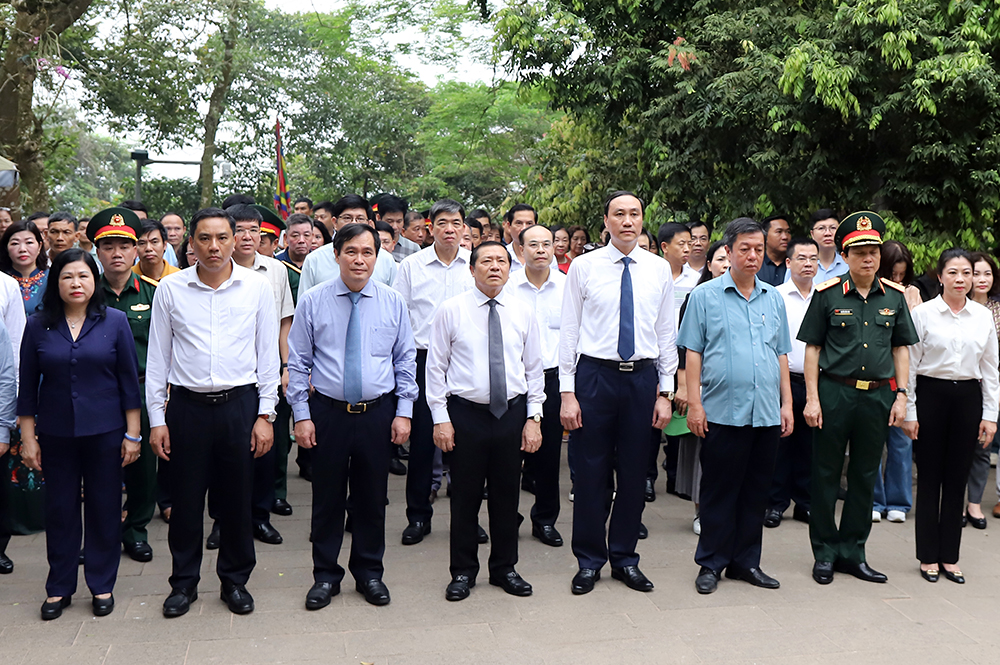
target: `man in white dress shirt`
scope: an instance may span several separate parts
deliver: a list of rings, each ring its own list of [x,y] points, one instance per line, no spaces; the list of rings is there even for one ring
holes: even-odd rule
[[[574,259],[568,274],[561,319],[559,368],[562,425],[573,433],[575,485],[573,547],[580,569],[572,583],[573,594],[590,593],[603,565],[610,561],[613,576],[635,590],[650,591],[654,587],[637,566],[639,558],[635,550],[640,528],[645,480],[649,456],[649,427],[663,429],[670,421],[677,359],[672,280],[668,263],[637,246],[643,223],[643,202],[629,191],[612,192],[605,204],[604,225],[610,232],[610,244]],[[610,515],[610,526],[606,531],[611,495],[607,484],[613,470],[617,479],[616,495]]]
[[[794,420],[794,427],[791,436],[780,439],[768,507],[763,524],[770,529],[779,526],[784,513],[794,500],[793,518],[808,524],[810,507],[810,484],[813,432],[804,419],[805,395],[804,363],[805,343],[796,339],[798,331],[815,289],[813,280],[819,263],[818,244],[810,238],[794,238],[788,242],[785,259],[790,279],[775,288],[784,300],[792,349],[788,356]]]
[[[492,539],[489,560],[489,582],[514,596],[529,596],[533,589],[514,569],[517,559],[519,479],[522,451],[533,454],[542,443],[541,420],[544,397],[543,363],[537,324],[529,306],[503,292],[510,270],[509,252],[501,243],[486,242],[476,248],[471,257],[475,287],[444,302],[433,319],[426,369],[427,402],[432,414],[434,444],[448,455],[452,476],[450,582],[446,590],[446,600],[457,601],[467,598],[478,574],[478,519],[485,483],[489,486],[488,506]]]
[[[272,291],[266,279],[232,261],[235,221],[225,210],[210,208],[197,212],[191,222],[191,242],[198,264],[161,280],[154,299],[146,378],[147,403],[151,427],[150,444],[159,457],[171,461],[170,492],[173,502],[168,541],[173,559],[172,590],[163,607],[164,617],[183,616],[197,596],[201,562],[205,494],[209,488],[218,495],[221,538],[217,567],[222,586],[222,596],[233,613],[246,614],[255,608],[245,585],[255,565],[251,513],[252,459],[266,454],[271,447],[279,378],[278,323]]]
[[[555,526],[560,510],[559,479],[561,456],[562,426],[559,420],[560,395],[558,378],[559,330],[566,277],[559,270],[549,267],[554,253],[552,231],[544,226],[533,225],[521,230],[519,237],[525,262],[523,270],[512,273],[506,290],[511,295],[525,302],[534,313],[540,337],[543,358],[545,399],[542,422],[542,444],[538,451],[524,456],[523,477],[535,495],[535,502],[531,510],[532,535],[548,546],[561,547],[564,541]]]

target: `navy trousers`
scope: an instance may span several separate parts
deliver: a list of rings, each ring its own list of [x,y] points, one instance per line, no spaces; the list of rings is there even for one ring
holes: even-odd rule
[[[545,379],[545,401],[543,405],[543,417],[541,425],[542,439],[541,447],[535,452],[523,454],[523,474],[531,478],[534,484],[535,501],[530,513],[532,524],[551,526],[555,524],[560,510],[559,481],[563,429],[559,417],[561,402],[557,369],[546,370]]]
[[[794,426],[793,433],[779,441],[774,473],[770,491],[769,507],[784,513],[793,500],[798,507],[809,510],[810,506],[810,488],[812,453],[812,430],[805,421],[804,412],[806,398],[805,383],[792,376],[791,389],[793,400]]]
[[[407,505],[406,514],[409,522],[430,522],[433,514],[433,509],[429,499],[434,465],[433,422],[429,407],[426,402],[425,375],[427,350],[418,349],[416,353],[416,379],[419,390],[419,396],[414,403],[411,422],[410,455],[406,479],[406,499]]]

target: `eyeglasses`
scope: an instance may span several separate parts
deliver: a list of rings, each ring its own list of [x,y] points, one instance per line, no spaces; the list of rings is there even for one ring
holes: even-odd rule
[[[342,215],[337,218],[340,223],[345,224],[352,223],[367,224],[369,220],[367,216],[360,215],[356,216]]]
[[[535,250],[541,248],[548,249],[552,247],[552,241],[532,241],[525,245],[528,249]]]
[[[808,264],[818,264],[819,260],[818,257],[811,257],[795,256],[792,260]]]
[[[243,229],[237,229],[234,234],[238,236],[241,235],[259,235],[260,230],[256,228],[245,228]]]

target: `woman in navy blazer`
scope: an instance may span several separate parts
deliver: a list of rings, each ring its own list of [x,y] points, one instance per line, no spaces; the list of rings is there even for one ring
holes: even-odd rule
[[[105,308],[101,290],[95,288],[100,274],[92,255],[80,249],[68,249],[54,259],[40,311],[28,318],[21,347],[20,387],[17,412],[21,423],[23,460],[30,467],[41,471],[43,459],[47,489],[45,512],[47,557],[50,569],[46,583],[47,599],[41,609],[42,619],[58,619],[76,589],[78,560],[82,531],[80,512],[82,480],[85,496],[84,576],[93,596],[94,615],[108,615],[114,608],[113,590],[120,557],[122,467],[137,459],[140,447],[140,397],[134,340],[125,314],[113,308]]]

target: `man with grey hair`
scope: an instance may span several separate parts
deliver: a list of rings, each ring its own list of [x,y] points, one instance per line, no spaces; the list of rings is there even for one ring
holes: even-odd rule
[[[764,231],[752,218],[735,218],[727,227],[723,237],[731,265],[728,272],[693,289],[676,344],[686,349],[686,373],[689,407],[687,421],[692,433],[704,439],[700,456],[703,472],[700,499],[701,535],[694,559],[701,567],[695,584],[698,592],[704,594],[715,592],[723,568],[730,579],[740,579],[758,587],[776,589],[780,583],[760,570],[763,521],[779,438],[791,434],[793,423],[792,401],[787,355],[792,350],[783,298],[775,288],[756,277],[766,251]]]

